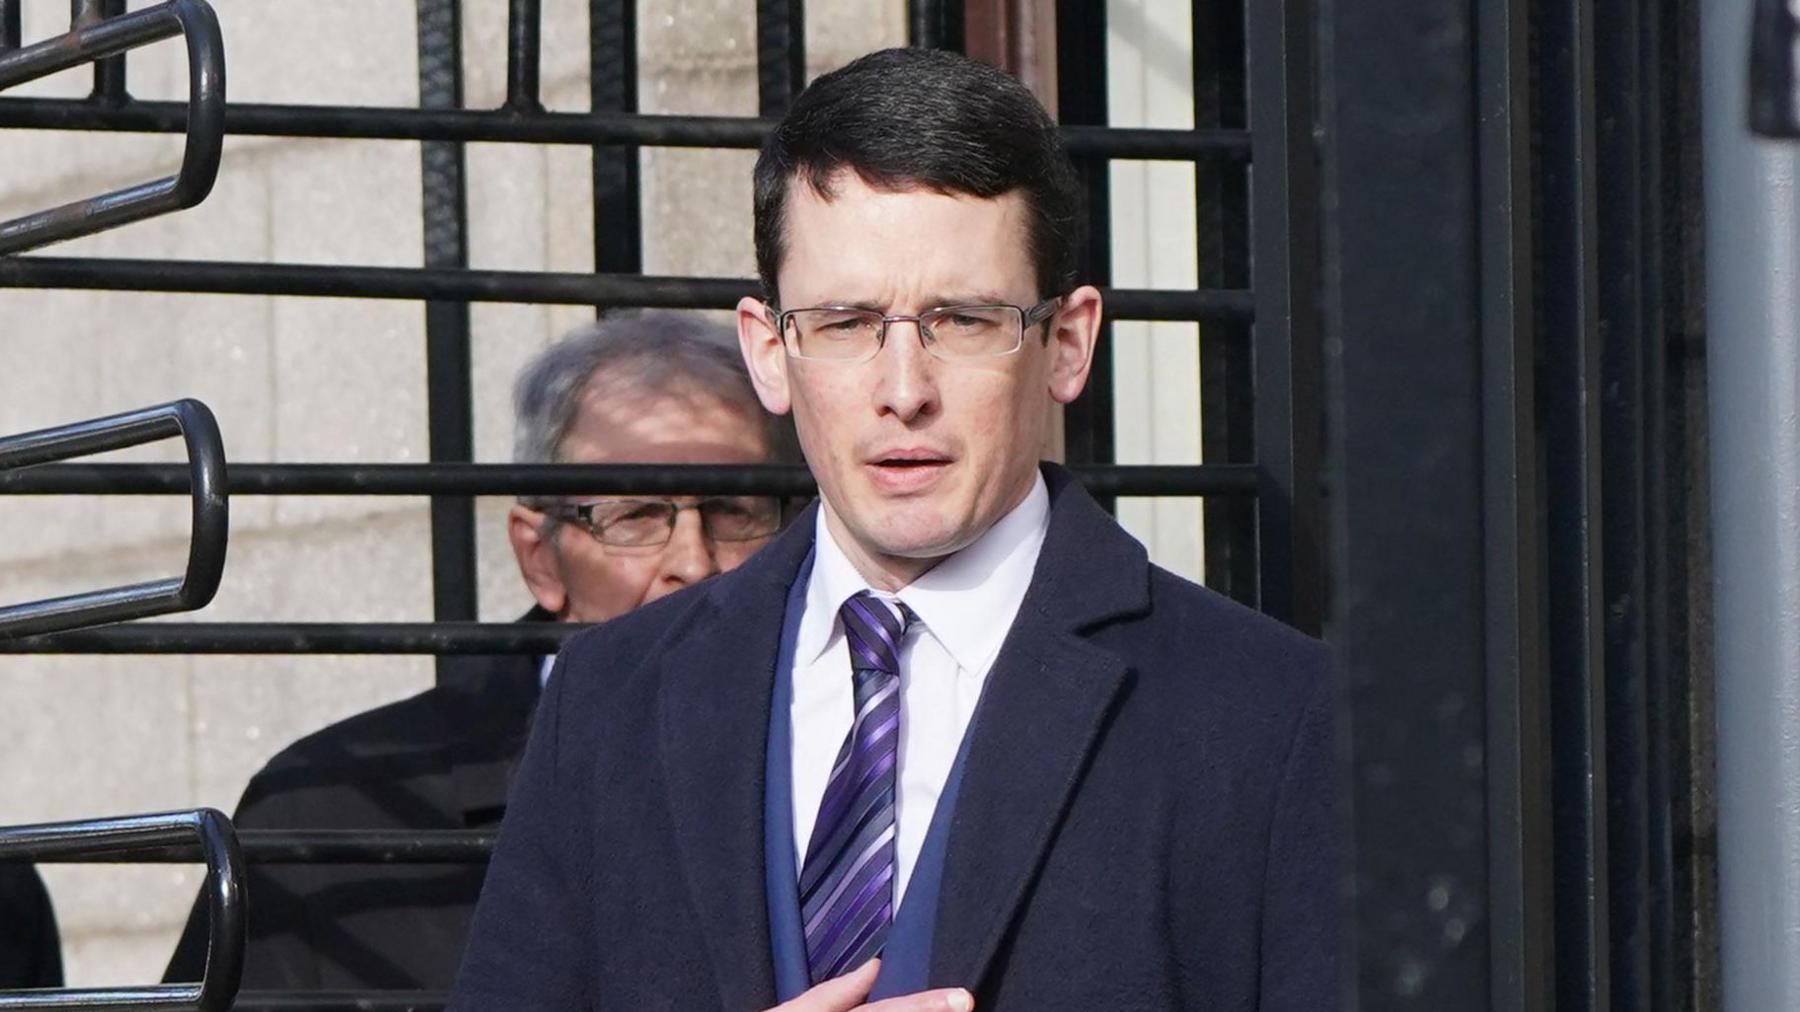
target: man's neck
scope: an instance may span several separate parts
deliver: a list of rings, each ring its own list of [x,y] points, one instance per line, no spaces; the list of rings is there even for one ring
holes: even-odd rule
[[[926,557],[896,556],[872,550],[853,537],[829,502],[821,497],[820,504],[823,511],[826,529],[841,552],[872,589],[893,593],[899,592],[960,550],[977,541],[992,528],[992,524],[965,542],[939,554]],[[1031,492],[1036,480],[1036,471],[1032,477],[999,515],[1001,519],[1017,508]]]

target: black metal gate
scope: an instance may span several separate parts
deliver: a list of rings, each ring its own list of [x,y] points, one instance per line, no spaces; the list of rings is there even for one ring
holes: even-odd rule
[[[233,104],[209,122],[183,104],[133,99],[122,54],[96,62],[94,95],[86,100],[0,97],[0,128],[188,134],[216,155],[222,134],[423,141],[424,267],[412,268],[19,256],[0,259],[0,286],[416,300],[425,304],[431,464],[354,465],[291,462],[230,464],[226,484],[231,495],[430,495],[434,618],[433,624],[156,623],[81,630],[0,642],[0,653],[421,653],[449,655],[553,651],[567,629],[475,622],[475,495],[811,491],[805,469],[761,467],[490,465],[472,463],[470,301],[728,309],[754,281],[643,275],[639,152],[646,147],[754,148],[803,83],[804,7],[800,0],[763,0],[755,5],[760,119],[638,114],[635,4],[627,0],[590,0],[591,113],[546,112],[539,100],[540,0],[510,0],[506,100],[498,110],[464,107],[458,0],[417,0],[420,102],[416,109]],[[1200,232],[1201,288],[1189,291],[1107,290],[1111,319],[1201,321],[1207,462],[1197,467],[1113,466],[1110,375],[1102,364],[1088,396],[1067,413],[1067,458],[1083,481],[1100,496],[1203,495],[1234,504],[1207,525],[1208,583],[1316,633],[1322,610],[1318,497],[1319,388],[1310,96],[1310,13],[1305,3],[1195,4],[1196,130],[1107,128],[1105,5],[1066,0],[1058,4],[1059,96],[1067,143],[1088,181],[1095,225],[1087,262],[1095,282],[1108,281],[1107,164],[1116,157],[1194,162],[1210,202]],[[476,141],[591,147],[596,272],[579,274],[470,270],[463,145]],[[245,860],[483,861],[491,833],[375,834],[243,832]],[[188,494],[186,469],[159,465],[63,464],[0,474],[0,494]],[[907,7],[914,44],[961,46],[1014,13],[1006,3],[913,1]],[[124,0],[77,0],[72,26],[90,29],[74,60],[104,54],[91,29],[120,20]],[[312,1007],[431,1008],[441,995],[319,996]],[[19,36],[20,0],[0,0],[0,60],[29,54]],[[8,235],[17,250],[60,235],[38,222]],[[244,995],[236,1008],[297,1007],[294,996]],[[95,860],[95,851],[38,848],[37,860]],[[194,860],[190,848],[164,851],[138,860]],[[98,229],[108,220],[61,218]]]
[[[1105,4],[1057,0],[1057,105],[1094,209],[1090,277],[1109,281],[1107,167],[1115,158],[1192,161],[1200,187],[1198,290],[1108,290],[1112,319],[1200,321],[1205,463],[1197,467],[1116,467],[1107,369],[1066,418],[1069,463],[1101,495],[1208,495],[1207,583],[1334,642],[1343,671],[1347,820],[1352,828],[1356,993],[1364,1009],[1714,1008],[1709,900],[1704,544],[1693,360],[1698,350],[1692,0],[1373,5],[1325,0],[1193,1],[1195,130],[1107,128]],[[471,464],[469,302],[728,308],[753,281],[644,276],[637,153],[648,147],[755,147],[802,83],[802,0],[757,2],[759,118],[638,115],[634,3],[590,0],[592,113],[545,112],[538,98],[539,2],[510,0],[507,100],[499,110],[463,107],[457,0],[419,0],[419,108],[229,105],[221,118],[226,134],[422,141],[426,259],[418,269],[33,257],[0,258],[0,286],[398,299],[426,305],[430,465],[233,464],[226,482],[232,495],[431,495],[434,624],[131,624],[0,643],[3,653],[486,653],[553,651],[561,630],[474,623],[474,496],[528,493],[806,491],[804,471],[765,467],[530,467]],[[469,270],[462,145],[476,141],[592,148],[595,274]],[[121,57],[101,61],[90,100],[0,98],[0,128],[176,133],[192,127],[187,105],[132,100]],[[244,834],[246,860],[480,861],[492,842],[485,833],[418,835]],[[184,469],[144,465],[63,465],[0,475],[3,494],[187,494]],[[910,0],[913,42],[992,52],[994,26],[1015,25],[1028,0]],[[429,1008],[437,996],[313,996],[314,1007]],[[0,66],[18,44],[18,0],[0,0]],[[123,0],[77,0],[77,21],[119,16]],[[296,1007],[297,998],[262,995],[238,1008]]]

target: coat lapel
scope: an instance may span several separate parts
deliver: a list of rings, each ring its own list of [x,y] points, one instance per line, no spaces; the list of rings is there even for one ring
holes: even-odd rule
[[[795,520],[788,531],[739,569],[709,583],[700,609],[661,663],[659,735],[663,768],[680,860],[713,964],[724,1007],[767,1007],[775,998],[765,892],[763,825],[765,756],[771,692],[787,589],[811,545],[813,524],[811,510]]]
[[[522,754],[539,694],[539,656],[521,654],[454,659],[460,662],[438,686],[449,721],[443,741],[450,742],[448,768],[456,807],[464,826],[471,828],[496,826],[501,820],[512,775]],[[555,619],[536,607],[518,621],[548,623]]]
[[[1053,504],[1049,528],[1037,568],[1018,617],[988,679],[974,719],[966,768],[951,827],[938,907],[930,978],[933,985],[978,987],[1030,889],[1113,706],[1129,676],[1129,666],[1115,654],[1090,643],[1083,634],[1118,618],[1145,613],[1149,606],[1147,555],[1059,468],[1047,466]]]

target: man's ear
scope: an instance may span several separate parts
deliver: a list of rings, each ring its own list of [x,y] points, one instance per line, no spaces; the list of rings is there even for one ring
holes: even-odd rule
[[[1071,403],[1081,392],[1087,382],[1096,348],[1102,317],[1102,295],[1094,286],[1080,286],[1066,295],[1054,316],[1046,323],[1049,360],[1049,392],[1056,403]]]
[[[771,308],[760,300],[745,296],[737,306],[736,321],[741,353],[760,400],[766,410],[776,415],[786,414],[791,409],[791,399],[788,383],[788,356]]]
[[[540,607],[561,618],[567,606],[567,592],[562,578],[554,541],[555,531],[547,538],[544,533],[546,519],[545,514],[516,503],[510,509],[507,522],[508,536],[525,583]]]

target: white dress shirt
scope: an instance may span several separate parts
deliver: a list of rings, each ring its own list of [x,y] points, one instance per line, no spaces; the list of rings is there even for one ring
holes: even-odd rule
[[[899,906],[947,778],[989,672],[1026,594],[1047,529],[1050,502],[1041,473],[1026,498],[972,544],[945,560],[897,594],[875,591],[880,597],[902,600],[916,615],[900,649],[901,714],[899,732],[896,813],[895,905]],[[792,791],[796,870],[800,871],[831,770],[854,720],[854,687],[849,655],[838,612],[844,601],[869,587],[830,534],[821,509],[817,520],[815,556],[795,645],[791,709]]]

